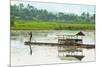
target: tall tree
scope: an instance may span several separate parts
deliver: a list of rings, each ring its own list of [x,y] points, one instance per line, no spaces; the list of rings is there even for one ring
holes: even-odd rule
[[[13,28],[15,21],[15,16],[11,16],[10,19],[10,24]]]

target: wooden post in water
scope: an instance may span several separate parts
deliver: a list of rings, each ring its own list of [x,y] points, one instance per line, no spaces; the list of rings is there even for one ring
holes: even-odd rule
[[[30,35],[29,42],[30,42],[29,45],[30,51],[30,55],[32,55],[32,50],[31,45],[32,33],[31,31],[29,34]]]

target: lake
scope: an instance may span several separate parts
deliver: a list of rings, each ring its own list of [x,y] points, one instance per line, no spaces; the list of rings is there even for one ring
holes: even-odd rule
[[[32,42],[41,42],[52,43],[56,43],[58,42],[58,38],[57,35],[74,35],[80,31],[76,31],[62,30],[37,30],[39,31],[25,30],[26,31],[22,30],[11,30],[11,64],[12,66],[27,65],[31,65],[46,64],[50,64],[67,63],[80,62],[91,61],[95,61],[95,49],[83,49],[83,52],[85,56],[82,60],[83,61],[80,61],[74,58],[66,59],[68,60],[63,60],[58,57],[58,48],[57,46],[43,45],[32,45],[32,50],[33,52],[32,57],[29,53],[30,49],[29,51],[29,46],[24,45],[25,40],[26,41],[29,41],[29,36],[28,32],[32,31],[30,32],[32,32],[33,37],[32,38]],[[95,32],[93,31],[84,31],[82,32],[86,35],[83,38],[83,43],[86,44],[95,44]]]

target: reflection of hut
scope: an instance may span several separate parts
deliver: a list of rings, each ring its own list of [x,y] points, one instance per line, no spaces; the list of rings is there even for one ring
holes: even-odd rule
[[[82,60],[84,57],[83,50],[81,48],[77,48],[74,46],[60,46],[58,49],[58,55],[60,58],[61,59],[65,60],[63,59],[73,58],[71,57],[78,59],[78,60]]]
[[[80,47],[79,49],[78,46],[81,46],[82,42],[82,37],[86,35],[84,33],[80,31],[81,32],[76,33],[78,34],[72,35],[59,35],[58,38],[58,43],[62,44],[65,46],[59,45],[58,48],[58,56],[63,59],[63,58],[74,57],[78,59],[78,60],[82,60],[83,56],[84,58],[83,51]]]

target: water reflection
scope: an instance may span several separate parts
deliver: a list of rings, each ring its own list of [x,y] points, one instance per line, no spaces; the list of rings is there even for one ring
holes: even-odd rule
[[[25,31],[21,30],[23,31],[11,31],[11,59],[12,65],[16,65],[27,64],[39,64],[43,63],[41,64],[56,63],[64,63],[72,61],[70,62],[76,62],[76,60],[74,61],[65,60],[61,60],[58,56],[58,48],[57,46],[43,45],[32,45],[32,48],[33,54],[34,55],[30,56],[29,51],[29,46],[25,46],[24,43],[24,42],[29,40],[29,37],[28,32],[31,32],[29,31]],[[62,31],[32,31],[33,39],[32,37],[32,42],[36,41],[37,42],[45,42],[49,43],[47,42],[57,43],[58,41],[56,34],[57,35],[72,35],[77,33],[79,31],[66,31],[60,30]],[[95,39],[94,31],[84,31],[85,35],[85,37],[83,39],[83,43],[94,44],[95,42],[94,38]],[[86,49],[85,52],[87,52],[86,55],[87,56],[91,57],[87,54],[91,54],[91,50],[89,53]],[[94,52],[94,50],[92,50],[92,55]],[[92,60],[94,60],[94,56],[93,55]],[[88,59],[88,60],[92,61],[89,59]],[[87,60],[86,58],[85,61]],[[19,61],[20,59],[20,63]]]

